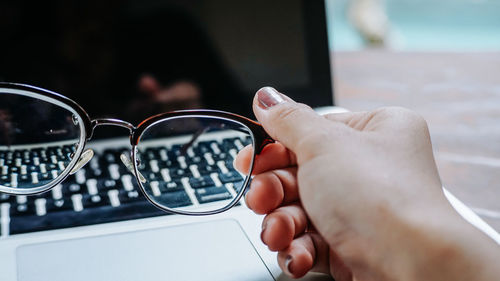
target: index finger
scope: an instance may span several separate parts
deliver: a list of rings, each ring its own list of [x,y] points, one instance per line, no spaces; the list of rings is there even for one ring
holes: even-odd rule
[[[266,145],[260,154],[256,156],[254,163],[252,174],[254,175],[273,170],[294,166],[297,164],[296,157],[294,153],[286,148],[283,144],[277,142]],[[247,175],[248,173],[253,155],[253,149],[251,145],[248,145],[240,151],[234,161],[234,167],[239,171]]]

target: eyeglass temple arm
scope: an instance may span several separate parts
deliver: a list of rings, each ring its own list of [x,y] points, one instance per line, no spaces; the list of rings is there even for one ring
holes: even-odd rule
[[[271,138],[260,124],[256,123],[255,123],[252,129],[253,135],[254,133],[256,147],[255,148],[255,153],[256,155],[260,154],[265,146],[271,143],[275,143],[275,140]]]
[[[185,154],[187,151],[195,142],[199,137],[210,129],[210,127],[208,127],[200,129],[194,133],[190,141],[183,145],[181,149],[181,155],[185,155]],[[233,129],[236,131],[238,131],[244,133],[248,133],[248,131],[243,129],[237,128]]]
[[[199,130],[195,133],[193,135],[190,141],[182,146],[181,151],[180,150],[181,155],[185,155],[187,151],[195,142],[202,134],[206,132],[209,128],[207,127],[208,128],[203,128]]]
[[[267,144],[276,142],[268,135],[260,124],[256,124],[252,131],[254,134],[256,145],[256,154],[260,154],[262,150]],[[193,135],[190,141],[183,145],[181,149],[181,155],[185,155],[187,151],[203,133],[205,133],[209,129],[208,127],[199,130],[195,133]],[[248,133],[248,131],[240,128],[236,128],[233,130],[239,131],[243,133]]]

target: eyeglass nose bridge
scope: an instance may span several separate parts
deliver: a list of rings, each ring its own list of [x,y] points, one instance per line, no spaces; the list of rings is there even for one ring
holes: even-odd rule
[[[91,139],[93,134],[94,129],[99,126],[116,126],[128,129],[130,133],[131,136],[137,127],[134,126],[130,123],[119,119],[107,118],[99,118],[91,121],[91,132],[89,136],[88,135],[88,139]]]
[[[99,126],[116,126],[128,129],[131,137],[136,128],[131,123],[121,120],[117,119],[105,118],[101,118],[99,119],[95,119],[91,121],[91,127],[88,137],[87,135],[87,140],[90,140],[92,138],[94,129]],[[94,154],[93,149],[86,149],[80,156],[75,166],[71,171],[70,174],[74,174],[89,162],[93,158]],[[123,164],[130,170],[132,174],[134,174],[133,169],[130,168],[131,163],[126,162],[122,159]],[[141,174],[140,176],[140,180],[145,180]]]

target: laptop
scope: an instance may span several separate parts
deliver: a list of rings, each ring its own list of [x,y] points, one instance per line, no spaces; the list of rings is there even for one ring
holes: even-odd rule
[[[147,117],[166,111],[195,108],[205,108],[229,111],[253,118],[251,104],[254,93],[262,86],[271,85],[298,100],[314,107],[333,106],[333,95],[324,1],[289,0],[219,1],[142,0],[138,1],[54,1],[1,3],[6,16],[1,19],[0,29],[7,44],[0,45],[0,81],[24,83],[52,90],[69,97],[81,105],[92,117],[116,117],[136,125]],[[95,152],[93,159],[81,170],[44,196],[43,201],[38,197],[0,195],[0,269],[3,280],[279,280],[285,280],[276,262],[276,256],[260,240],[260,228],[263,217],[256,215],[245,206],[244,200],[228,211],[217,215],[196,217],[169,214],[154,207],[140,193],[133,177],[118,160],[122,150],[130,147],[126,131],[109,127],[96,129],[92,141],[86,145]],[[95,194],[97,190],[112,190],[116,196],[97,202],[81,200]]]

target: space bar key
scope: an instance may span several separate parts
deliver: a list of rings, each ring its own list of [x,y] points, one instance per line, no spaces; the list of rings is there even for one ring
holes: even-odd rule
[[[107,206],[85,209],[80,212],[68,211],[49,213],[43,216],[32,216],[12,217],[10,223],[10,234],[17,234],[48,230],[74,227],[127,220],[164,215],[169,214],[158,209],[146,201],[141,202],[136,202],[116,207]]]

